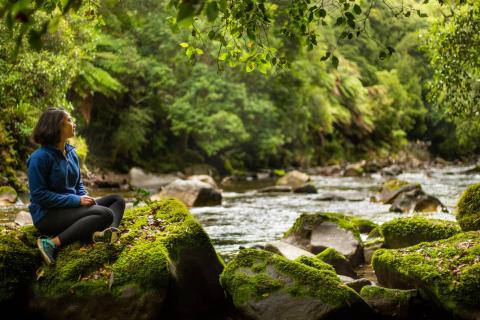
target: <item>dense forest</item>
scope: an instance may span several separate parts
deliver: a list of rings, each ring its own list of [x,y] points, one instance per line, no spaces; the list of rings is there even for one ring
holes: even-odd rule
[[[75,1],[75,10],[62,11],[61,7],[30,11],[28,33],[20,21],[27,6],[22,7],[14,0],[0,4],[0,170],[3,183],[16,184],[15,172],[24,168],[26,159],[35,147],[28,139],[39,113],[49,107],[63,107],[74,114],[79,135],[74,141],[78,151],[90,166],[125,172],[132,166],[139,166],[153,172],[180,170],[192,164],[205,163],[215,166],[223,175],[269,167],[308,166],[386,157],[401,150],[411,141],[424,141],[433,155],[449,159],[469,157],[479,152],[480,121],[476,120],[479,91],[479,5],[476,1],[444,4],[411,1],[413,8],[422,7],[416,12],[398,15],[385,1],[360,1],[348,8],[345,20],[322,24],[321,31],[307,42],[301,37],[285,37],[285,24],[278,23],[263,31],[266,40],[284,60],[272,67],[277,60],[266,53],[255,54],[255,60],[228,43],[207,40],[216,36],[201,30],[183,26],[178,23],[178,9],[164,1]],[[352,12],[359,13],[369,7],[368,19],[362,20],[364,30],[354,37],[342,31]],[[212,21],[217,13],[210,4],[204,10]],[[283,1],[272,1],[267,9],[272,10]],[[253,47],[248,39],[238,38],[247,47]]]

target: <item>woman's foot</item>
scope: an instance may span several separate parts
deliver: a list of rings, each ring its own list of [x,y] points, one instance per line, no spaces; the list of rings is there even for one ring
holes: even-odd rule
[[[107,243],[114,243],[119,239],[120,235],[120,230],[114,227],[109,227],[102,231],[93,232],[92,239],[94,243],[100,242]]]
[[[51,239],[47,238],[38,238],[37,241],[37,245],[40,251],[42,257],[46,263],[50,265],[54,264],[55,260],[54,255],[57,249],[56,245],[54,243]]]

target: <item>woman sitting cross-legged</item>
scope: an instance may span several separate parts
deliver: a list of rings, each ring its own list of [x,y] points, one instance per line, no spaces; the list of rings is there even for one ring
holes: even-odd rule
[[[44,261],[53,265],[55,252],[63,245],[78,241],[108,242],[113,243],[119,238],[119,227],[125,208],[125,202],[120,196],[111,195],[97,199],[89,197],[81,179],[79,160],[74,147],[67,143],[67,139],[75,136],[75,125],[71,117],[65,110],[52,108],[45,111],[40,117],[33,133],[34,142],[41,145],[27,160],[30,200],[29,208],[35,227],[44,235],[49,237],[41,237],[36,241]]]

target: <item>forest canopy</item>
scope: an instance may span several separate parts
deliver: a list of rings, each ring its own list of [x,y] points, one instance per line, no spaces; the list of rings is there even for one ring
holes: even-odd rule
[[[169,1],[52,1],[4,1],[0,2],[0,86],[0,134],[1,170],[3,178],[12,181],[34,147],[28,139],[35,121],[41,111],[52,106],[62,106],[75,115],[79,126],[79,141],[88,145],[90,163],[122,171],[135,164],[153,171],[179,170],[194,163],[209,163],[225,174],[268,167],[305,166],[386,156],[399,150],[410,141],[425,141],[433,154],[450,159],[475,154],[479,149],[478,136],[480,125],[476,119],[479,95],[479,4],[475,1],[402,1],[400,6],[396,1]]]

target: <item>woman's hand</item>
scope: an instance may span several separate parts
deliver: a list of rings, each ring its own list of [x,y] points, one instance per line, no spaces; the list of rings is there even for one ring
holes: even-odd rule
[[[96,202],[94,198],[85,195],[80,197],[80,205],[85,206],[91,206],[96,204]]]

